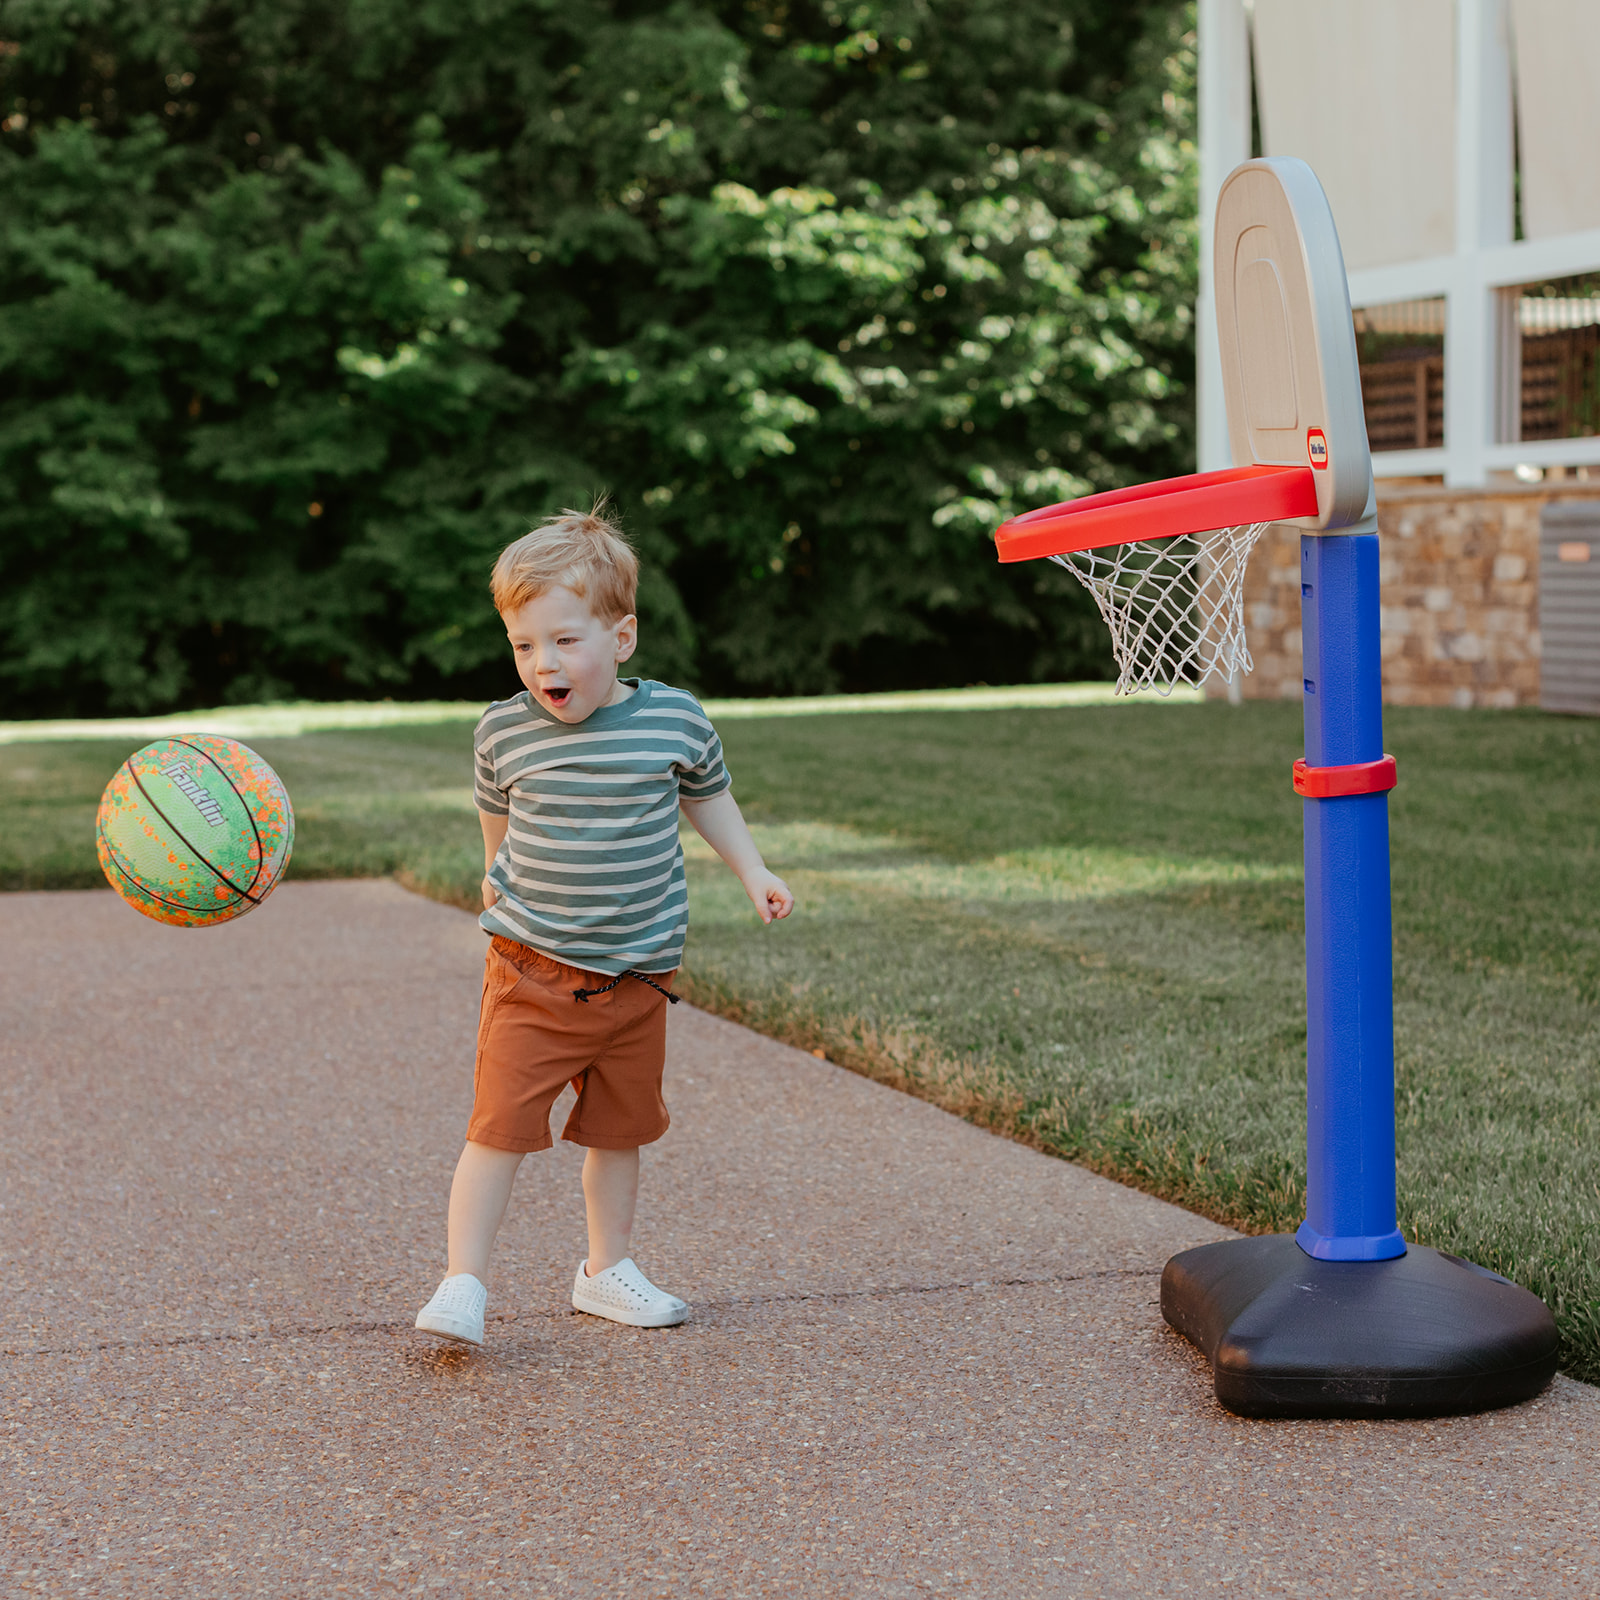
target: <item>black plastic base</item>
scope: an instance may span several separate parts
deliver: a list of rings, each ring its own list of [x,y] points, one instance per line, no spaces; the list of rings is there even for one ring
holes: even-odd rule
[[[1249,1416],[1352,1416],[1385,1417],[1466,1413],[1519,1402],[1542,1391],[1556,1369],[1557,1334],[1553,1318],[1541,1299],[1507,1280],[1454,1256],[1413,1245],[1404,1256],[1381,1262],[1344,1263],[1312,1259],[1288,1234],[1227,1241],[1182,1252],[1168,1261],[1162,1277],[1161,1308],[1168,1323],[1198,1346],[1212,1366],[1217,1399],[1232,1412]]]

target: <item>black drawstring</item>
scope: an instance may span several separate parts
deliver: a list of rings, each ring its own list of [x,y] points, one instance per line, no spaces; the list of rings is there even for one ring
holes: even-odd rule
[[[574,989],[572,993],[575,999],[586,1004],[591,996],[606,993],[618,986],[625,977],[632,977],[647,984],[665,997],[669,1003],[676,1004],[680,997],[658,984],[646,974],[630,969],[613,978],[608,984],[592,989]]]

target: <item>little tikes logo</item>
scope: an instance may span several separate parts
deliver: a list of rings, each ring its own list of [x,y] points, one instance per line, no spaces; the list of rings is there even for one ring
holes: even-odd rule
[[[1308,458],[1312,469],[1325,470],[1328,465],[1328,448],[1324,431],[1318,428],[1309,428],[1306,437]]]
[[[221,809],[206,789],[197,782],[191,774],[186,762],[179,760],[164,765],[160,770],[194,805],[204,819],[213,827],[224,827],[226,819]]]

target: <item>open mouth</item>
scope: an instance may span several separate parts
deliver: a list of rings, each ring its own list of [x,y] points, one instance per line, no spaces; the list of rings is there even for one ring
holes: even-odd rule
[[[551,686],[543,689],[543,694],[552,706],[559,708],[563,707],[568,703],[572,693],[571,686]]]

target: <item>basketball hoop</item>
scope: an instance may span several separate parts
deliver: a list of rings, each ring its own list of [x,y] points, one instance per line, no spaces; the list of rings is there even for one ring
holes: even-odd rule
[[[1241,589],[1251,549],[1270,523],[1298,526],[1305,753],[1291,774],[1304,808],[1307,1031],[1306,1215],[1294,1234],[1239,1238],[1196,1247],[1171,1258],[1162,1274],[1161,1314],[1211,1361],[1217,1399],[1241,1415],[1393,1415],[1464,1412],[1532,1397],[1554,1374],[1559,1340],[1552,1314],[1536,1296],[1462,1259],[1406,1242],[1397,1222],[1387,791],[1396,783],[1395,760],[1383,751],[1379,569],[1376,500],[1343,257],[1327,200],[1311,168],[1289,157],[1244,162],[1221,185],[1213,233],[1218,351],[1234,468],[1089,497],[1013,518],[995,536],[1001,562],[1055,559],[1089,588],[1113,636],[1120,694],[1249,670]]]
[[[1118,669],[1117,694],[1132,694],[1149,687],[1165,697],[1180,683],[1200,684],[1214,675],[1230,682],[1253,666],[1245,634],[1243,588],[1249,554],[1272,521],[1316,512],[1316,491],[1310,468],[1256,466],[1186,477],[1063,503],[1013,519],[996,533],[1002,563],[1045,557],[1064,567],[1091,593],[1110,634]]]

